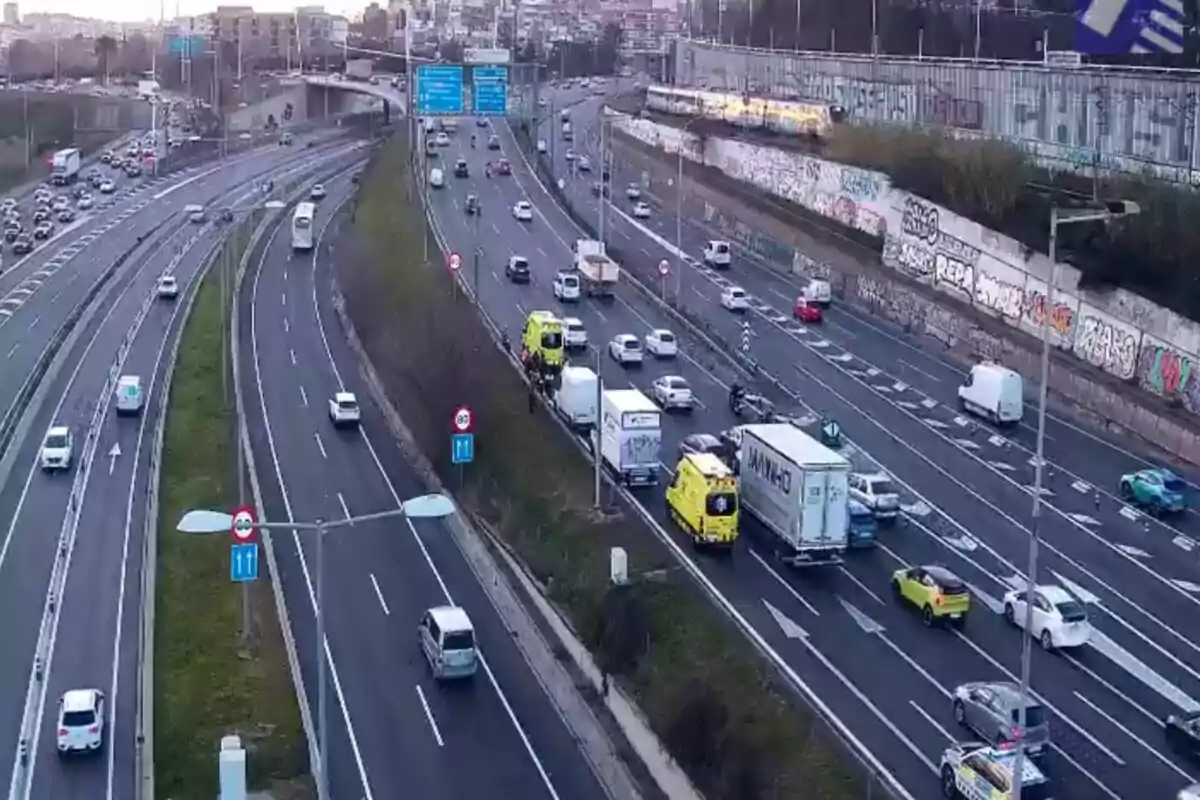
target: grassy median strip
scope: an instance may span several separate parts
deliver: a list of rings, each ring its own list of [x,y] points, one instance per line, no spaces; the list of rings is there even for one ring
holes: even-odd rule
[[[708,800],[855,799],[870,796],[871,782],[812,711],[794,700],[741,636],[678,568],[650,530],[630,512],[599,519],[592,514],[591,469],[559,429],[539,412],[531,415],[525,385],[498,351],[467,300],[455,297],[435,246],[428,265],[422,263],[424,220],[418,201],[407,198],[406,144],[398,137],[385,148],[364,178],[353,237],[340,247],[339,276],[349,311],[392,400],[448,486],[459,486],[459,471],[451,465],[445,424],[457,404],[469,403],[476,415],[476,460],[465,469],[459,501],[493,527],[519,555],[617,681],[634,696],[663,742]],[[609,549],[617,544],[629,551],[631,574],[647,576],[624,590],[610,590],[607,580]]]
[[[250,587],[254,635],[249,642],[241,642],[241,592],[230,580],[230,537],[187,536],[174,531],[182,512],[192,508],[231,509],[237,504],[234,409],[223,397],[223,330],[229,330],[221,299],[221,283],[215,266],[203,282],[182,335],[168,406],[161,474],[155,653],[155,741],[156,795],[173,800],[208,800],[217,794],[217,753],[221,736],[238,733],[248,749],[251,788],[271,790],[276,800],[309,797],[307,750],[265,560],[261,560],[262,577]],[[240,259],[250,230],[230,237],[231,257]]]

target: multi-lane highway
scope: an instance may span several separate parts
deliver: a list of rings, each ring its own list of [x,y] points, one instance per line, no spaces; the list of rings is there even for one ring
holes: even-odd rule
[[[48,273],[46,260],[25,263],[17,280],[39,282],[4,321],[0,334],[20,346],[5,366],[5,387],[22,379],[21,347],[35,353],[47,346],[50,334],[85,297],[89,288],[125,249],[133,248],[80,323],[79,335],[61,352],[62,369],[47,376],[43,401],[25,410],[28,435],[14,441],[9,461],[14,465],[0,493],[5,524],[0,542],[0,611],[7,640],[0,662],[0,679],[10,690],[0,700],[0,751],[12,755],[11,798],[68,798],[129,797],[133,795],[140,554],[147,486],[148,436],[163,408],[157,389],[182,324],[182,310],[199,271],[227,228],[214,211],[228,207],[238,215],[262,203],[261,180],[286,181],[356,154],[358,145],[339,139],[306,151],[262,150],[136,191],[56,246],[77,251]],[[106,745],[96,760],[60,761],[56,758],[57,702],[64,690],[93,687],[108,695]],[[37,466],[42,435],[52,424],[70,426],[74,435],[74,463],[67,473],[43,474]],[[117,419],[112,407],[118,375],[140,375],[147,400],[140,417]],[[181,289],[178,300],[157,299],[155,288],[160,275],[175,274]],[[190,202],[214,207],[207,224],[191,223],[181,211]],[[289,164],[302,152],[304,161]]]
[[[362,522],[329,534],[324,553],[330,787],[333,796],[376,798],[502,797],[594,799],[606,796],[557,709],[552,705],[446,527],[437,520]],[[336,206],[353,189],[347,177],[329,183],[329,196],[318,205],[316,226],[321,238],[313,253],[292,253],[289,217],[272,235],[239,300],[243,387],[251,438],[268,519],[341,519],[393,509],[404,499],[426,491],[396,445],[360,377],[355,359],[342,335],[328,290],[337,238],[331,224]],[[432,679],[416,640],[416,626],[425,609],[450,602],[462,606],[472,618],[484,664],[469,686],[440,685]],[[288,602],[308,700],[316,718],[317,672],[315,617],[317,577],[315,542],[301,534],[275,537],[281,582]],[[364,414],[361,429],[338,431],[329,423],[328,402],[342,388],[356,393]]]
[[[946,742],[970,735],[955,725],[948,693],[961,682],[1017,679],[1021,636],[1003,622],[999,598],[1023,576],[1029,539],[1031,433],[1026,428],[1002,437],[951,410],[962,369],[932,359],[900,335],[856,313],[837,308],[820,329],[792,324],[789,311],[797,289],[751,263],[749,253],[738,252],[733,270],[722,277],[688,266],[682,277],[682,303],[730,346],[741,339],[742,320],[716,304],[724,280],[738,280],[763,306],[752,314],[752,356],[786,388],[774,394],[800,414],[834,416],[853,441],[847,450],[859,470],[887,470],[904,487],[905,525],[883,532],[877,550],[852,554],[843,567],[804,571],[781,570],[752,540],[729,561],[699,560],[702,569],[803,680],[822,696],[916,797],[933,793],[936,762]],[[1181,707],[1192,707],[1200,684],[1200,640],[1190,623],[1199,602],[1189,581],[1200,582],[1195,556],[1178,542],[1195,518],[1163,523],[1130,514],[1110,495],[1118,474],[1143,462],[1082,428],[1053,424],[1039,581],[1062,584],[1087,603],[1095,636],[1083,651],[1060,654],[1033,652],[1033,689],[1050,714],[1054,745],[1046,766],[1060,798],[1168,796],[1198,773],[1165,746],[1161,719]],[[560,309],[551,292],[552,276],[570,262],[570,244],[581,234],[536,181],[507,130],[499,130],[514,176],[483,178],[484,162],[499,155],[458,142],[441,159],[468,158],[473,176],[433,194],[439,222],[451,247],[467,255],[481,247],[480,297],[490,313],[516,335],[531,309]],[[582,318],[596,347],[620,333],[644,334],[654,327],[673,328],[683,339],[684,357],[627,371],[600,357],[607,385],[647,387],[660,374],[679,374],[688,380],[701,404],[690,417],[667,417],[663,452],[664,470],[670,472],[681,437],[699,431],[716,433],[737,423],[725,406],[732,370],[638,292],[622,290],[615,304],[579,303],[558,313]],[[944,563],[971,584],[975,611],[964,631],[928,629],[890,598],[889,581],[894,569],[920,563]],[[621,197],[623,183],[638,179],[617,167],[606,229],[628,262],[624,267],[653,286],[659,260],[670,258],[675,219],[652,219],[644,232]],[[584,214],[596,215],[591,174],[572,177],[562,158],[570,144],[555,147],[567,191]],[[595,102],[575,106],[576,147],[598,164]],[[684,250],[698,258],[704,240],[716,236],[702,226],[703,211],[688,203]],[[530,259],[533,284],[519,287],[505,281],[502,264],[514,253]],[[642,501],[664,529],[671,530],[657,491],[648,491]],[[518,199],[530,199],[536,209],[532,224],[515,221],[509,210]],[[485,214],[477,221],[463,212],[467,193],[479,195]]]

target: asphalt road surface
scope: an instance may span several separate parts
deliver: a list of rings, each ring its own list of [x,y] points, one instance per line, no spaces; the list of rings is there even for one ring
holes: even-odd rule
[[[26,412],[35,415],[29,436],[19,445],[17,468],[0,493],[0,505],[7,523],[0,555],[0,610],[8,640],[0,659],[0,679],[12,690],[3,694],[0,749],[16,754],[18,737],[29,739],[28,769],[12,764],[12,797],[57,798],[129,797],[133,795],[136,682],[137,625],[149,438],[162,407],[157,389],[183,321],[181,312],[197,272],[221,237],[224,226],[188,224],[173,196],[161,197],[146,209],[147,226],[166,223],[162,233],[141,243],[119,272],[67,358],[43,405]],[[264,175],[279,181],[328,165],[328,159],[354,153],[352,143],[342,142],[306,151],[262,152],[204,179],[206,185],[174,193],[245,211],[258,204]],[[58,760],[56,750],[56,703],[63,692],[72,688],[99,688],[108,698],[106,745],[96,759]],[[42,432],[53,424],[69,425],[75,434],[75,461],[68,473],[44,474],[36,466]],[[111,406],[115,375],[141,375],[147,403],[140,417],[117,419]],[[182,289],[177,301],[157,300],[153,290],[161,273],[175,273]],[[37,681],[32,670],[35,657],[40,661],[45,680]],[[100,241],[87,251],[114,256]],[[98,272],[104,265],[88,258],[87,267]],[[56,598],[51,613],[48,596]]]
[[[437,520],[393,520],[358,524],[329,533],[324,547],[328,668],[329,782],[333,796],[376,798],[546,797],[597,800],[605,795],[558,714],[545,695],[446,528]],[[338,239],[327,227],[338,204],[352,189],[345,178],[328,183],[329,197],[319,202],[316,227],[322,238],[313,253],[292,252],[289,217],[268,246],[241,299],[244,397],[268,518],[310,521],[319,517],[335,520],[396,508],[400,501],[427,491],[394,442],[361,379],[354,356],[342,336],[328,291]],[[417,622],[426,609],[452,601],[470,614],[485,664],[471,681],[439,685],[431,677],[416,639]],[[314,719],[317,715],[315,619],[317,571],[316,542],[302,534],[275,537],[280,570]],[[334,430],[327,415],[329,399],[341,388],[356,393],[364,414],[360,430]]]
[[[740,342],[743,320],[717,305],[722,278],[733,279],[775,309],[752,312],[752,355],[806,404],[787,409],[814,421],[822,414],[837,418],[851,441],[845,450],[860,471],[886,471],[902,483],[906,515],[900,527],[881,530],[878,549],[851,553],[842,567],[789,571],[772,562],[769,545],[743,516],[744,544],[731,559],[696,562],[804,682],[825,700],[915,797],[933,794],[937,761],[947,742],[971,736],[954,723],[949,692],[964,681],[1018,679],[1021,637],[1003,621],[1000,597],[1023,576],[1029,535],[1030,433],[1024,429],[993,443],[995,432],[959,416],[950,407],[962,369],[934,360],[893,331],[854,312],[836,308],[821,329],[807,329],[788,321],[796,288],[780,281],[739,252],[733,270],[723,276],[686,266],[681,276],[683,300],[727,342]],[[1198,771],[1169,751],[1160,719],[1182,707],[1194,707],[1200,663],[1193,620],[1198,600],[1185,581],[1200,581],[1194,556],[1172,541],[1194,517],[1165,523],[1129,519],[1109,494],[1120,472],[1142,465],[1137,457],[1083,429],[1054,422],[1039,581],[1061,583],[1086,602],[1096,635],[1083,651],[1060,654],[1033,652],[1033,688],[1050,713],[1054,747],[1044,766],[1060,798],[1167,796],[1192,781]],[[531,175],[507,129],[498,131],[515,176],[483,178],[487,152],[457,141],[441,158],[447,162],[461,155],[471,162],[472,178],[451,182],[433,199],[449,246],[467,255],[481,248],[479,292],[490,314],[517,337],[529,310],[558,308],[551,291],[552,276],[570,263],[570,244],[582,235]],[[674,328],[682,341],[682,358],[625,371],[601,353],[599,360],[606,385],[646,388],[655,377],[669,373],[687,378],[700,404],[690,415],[666,415],[662,471],[669,477],[681,438],[693,432],[718,432],[739,423],[726,409],[730,369],[636,291],[623,289],[614,303],[583,302],[558,312],[583,319],[595,347],[622,333],[644,334],[654,327]],[[964,631],[928,629],[890,597],[889,582],[895,569],[921,563],[945,563],[972,585],[976,606]],[[674,224],[659,208],[646,233],[626,214],[631,206],[619,196],[606,221],[609,239],[634,261],[622,266],[656,287],[657,264],[672,254],[657,238],[673,238]],[[599,165],[594,100],[573,108],[577,148]],[[599,176],[571,176],[558,143],[559,168],[578,204],[596,206],[589,187]],[[529,258],[535,280],[527,287],[506,283],[502,265],[514,254]],[[639,494],[646,510],[681,544],[686,541],[664,518],[660,487]],[[683,249],[696,257],[711,232],[687,222]],[[536,207],[533,223],[516,222],[509,209],[522,198]],[[469,191],[479,195],[485,214],[477,221],[462,212]],[[616,170],[614,195],[633,177]],[[1117,546],[1126,542],[1147,552],[1138,556]],[[703,220],[702,209],[691,208],[690,219]],[[580,360],[596,361],[594,348]]]

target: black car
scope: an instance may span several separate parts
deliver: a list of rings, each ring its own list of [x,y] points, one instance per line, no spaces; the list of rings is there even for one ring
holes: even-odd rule
[[[725,446],[721,439],[713,434],[705,433],[694,433],[683,438],[679,444],[679,455],[708,453],[720,456],[724,453]]]
[[[464,159],[460,159],[455,163],[454,174],[456,178],[469,178],[469,169],[467,161]]]
[[[125,175],[130,178],[135,178],[141,176],[142,172],[141,167],[135,164],[132,164],[125,168]]]
[[[40,208],[33,214],[33,221],[35,224],[43,222],[50,219],[51,213],[48,208]]]
[[[521,284],[529,284],[531,277],[529,263],[525,258],[518,256],[513,256],[509,260],[505,268],[505,275],[511,282]]]
[[[104,181],[103,177],[96,175],[91,178],[89,182],[93,189],[99,189],[100,186]]]
[[[501,149],[501,145],[499,137],[494,134],[488,137],[487,148],[490,150],[496,151]]]
[[[32,238],[24,233],[16,238],[12,249],[14,254],[26,254],[31,253],[34,248],[34,243]]]
[[[21,230],[18,228],[9,227],[4,230],[4,240],[8,243],[14,243],[21,235]]]
[[[1174,751],[1185,757],[1200,763],[1200,711],[1192,711],[1176,715],[1170,715],[1165,721],[1165,733],[1168,743]]]
[[[36,226],[33,232],[33,238],[41,240],[47,239],[53,234],[53,226],[48,222],[44,222]]]
[[[227,223],[229,222],[233,222],[235,217],[232,209],[228,208],[224,208],[220,213],[220,220]]]
[[[64,209],[57,214],[57,221],[61,223],[69,223],[73,221],[75,217],[74,212],[68,209]]]
[[[476,195],[472,194],[467,196],[466,201],[464,206],[464,210],[467,215],[475,215],[479,213],[480,209],[479,199]]]

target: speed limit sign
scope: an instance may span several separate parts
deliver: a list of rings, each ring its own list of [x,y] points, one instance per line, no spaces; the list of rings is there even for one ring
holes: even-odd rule
[[[460,269],[462,261],[460,254],[456,252],[450,252],[447,258],[447,264],[449,271],[456,272]]]
[[[665,259],[661,259],[658,265],[658,269],[661,276],[665,276],[669,274],[670,270],[670,263]]]
[[[254,539],[256,531],[256,518],[254,509],[249,506],[242,506],[235,509],[232,515],[231,533],[237,543],[249,543]]]
[[[452,421],[455,433],[470,433],[473,428],[473,414],[469,408],[465,406],[461,406],[455,410]]]

